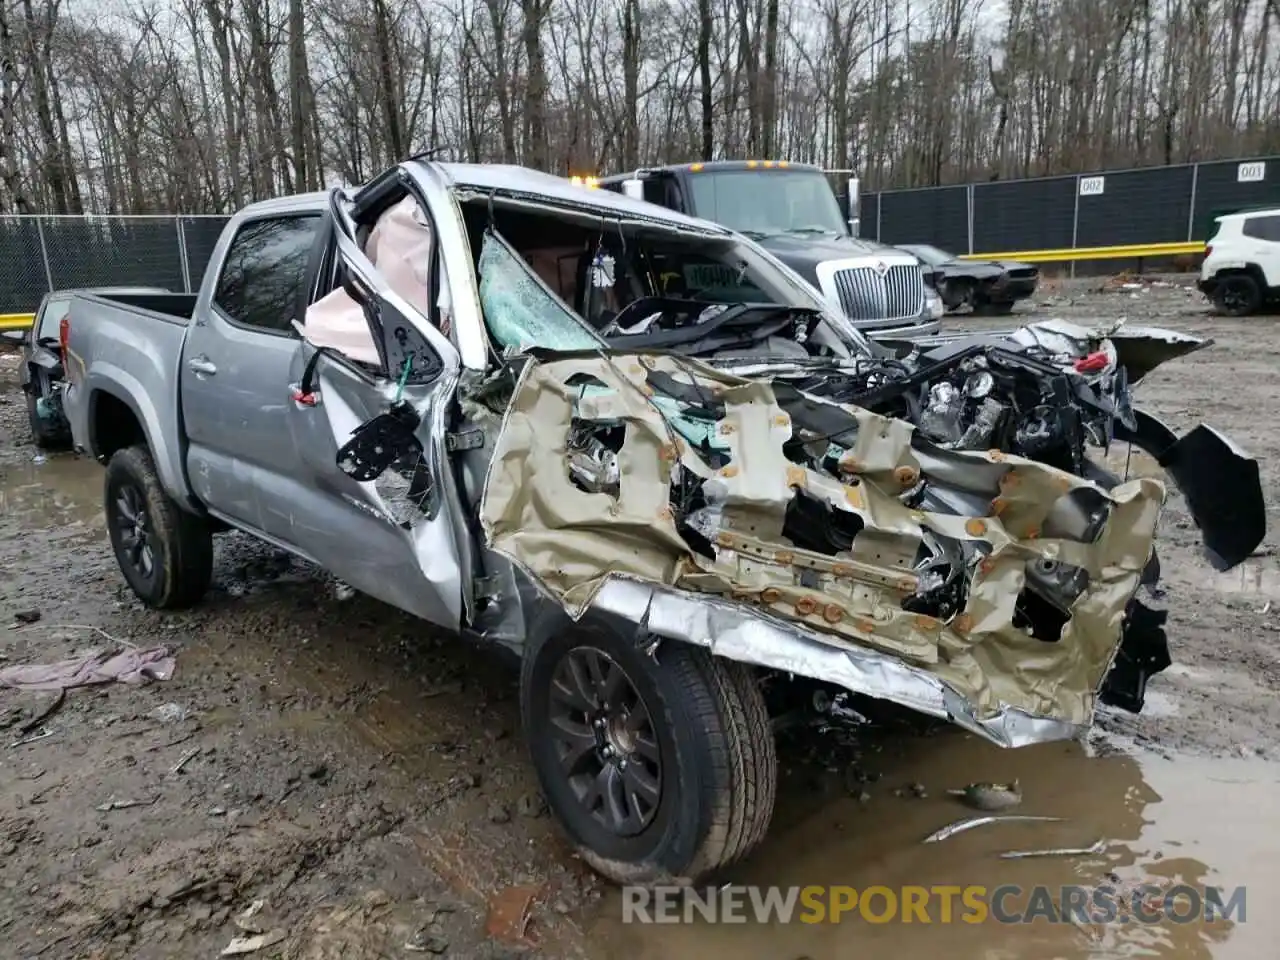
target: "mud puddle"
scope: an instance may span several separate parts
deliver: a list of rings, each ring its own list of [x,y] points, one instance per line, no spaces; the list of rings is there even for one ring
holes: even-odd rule
[[[101,537],[106,532],[102,517],[103,468],[90,459],[67,454],[36,455],[20,462],[10,461],[0,466],[0,516],[14,519],[25,529],[41,529],[56,526],[62,536],[88,535]]]
[[[879,889],[868,921],[855,909],[837,922],[802,922],[803,901],[788,923],[756,923],[745,896],[744,922],[712,924],[701,919],[664,924],[623,924],[622,894],[614,891],[591,932],[605,958],[657,958],[689,956],[827,960],[853,955],[892,956],[905,960],[937,956],[982,958],[1057,957],[1253,958],[1269,954],[1280,926],[1268,903],[1280,879],[1280,810],[1272,803],[1280,783],[1280,765],[1241,759],[1162,759],[1095,739],[1093,749],[1073,743],[1008,751],[961,734],[945,734],[903,743],[901,756],[870,764],[881,776],[859,796],[839,796],[796,820],[795,807],[813,806],[786,783],[769,839],[751,861],[720,882],[781,887],[824,885]],[[966,923],[959,888],[1018,886],[1003,902],[1007,911],[1026,911],[1035,885],[1047,887],[1054,904],[1062,905],[1063,885],[1097,886],[1109,883],[1124,891],[1145,883],[1169,891],[1180,885],[1223,888],[1224,904],[1237,887],[1245,887],[1245,920],[1084,923],[1036,919],[1028,923],[1003,923],[992,917]],[[988,824],[928,845],[922,839],[948,824],[978,814],[945,792],[972,782],[1004,783],[1018,778],[1024,801],[1010,813],[1060,817],[1063,822],[1007,822]],[[885,887],[902,903],[903,887],[956,887],[954,920],[944,924],[940,898],[927,900],[930,923],[886,917]],[[1093,847],[1101,852],[1063,857],[1002,859],[1002,852]]]

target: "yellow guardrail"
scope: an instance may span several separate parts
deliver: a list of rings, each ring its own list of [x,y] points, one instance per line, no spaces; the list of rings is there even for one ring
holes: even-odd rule
[[[34,314],[27,313],[25,314],[0,314],[0,331],[7,330],[15,330],[28,329],[34,321]]]
[[[960,255],[959,259],[970,260],[1011,260],[1035,263],[1086,260],[1134,259],[1150,257],[1164,257],[1204,253],[1206,244],[1202,242],[1174,242],[1083,248],[1073,248]]]

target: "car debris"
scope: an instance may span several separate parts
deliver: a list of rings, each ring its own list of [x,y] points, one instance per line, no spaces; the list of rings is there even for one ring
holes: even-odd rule
[[[183,754],[170,770],[170,774],[175,775],[179,774],[189,762],[201,753],[201,748],[197,747],[189,750]]]
[[[1098,854],[1105,852],[1108,845],[1103,838],[1088,847],[1076,848],[1062,848],[1004,852],[1000,854],[1001,859],[1020,859],[1046,857],[1073,856],[1080,856]]]
[[[26,737],[13,742],[9,745],[11,749],[43,740],[53,736],[54,731],[42,731],[41,733]]]
[[[242,911],[233,918],[234,925],[243,932],[251,934],[259,934],[265,932],[265,928],[255,919],[265,906],[265,900],[260,898],[253,901]]]
[[[960,789],[947,789],[949,795],[961,798],[964,803],[977,809],[990,812],[1011,808],[1021,803],[1022,798],[1019,782],[1015,780],[1009,784],[971,783]]]
[[[285,940],[287,935],[282,928],[265,933],[248,936],[237,936],[221,951],[220,956],[236,956],[249,954],[278,944]]]
[[[921,842],[928,843],[939,842],[977,827],[995,823],[1010,822],[1062,822],[1065,818],[1049,816],[1006,814],[970,818],[955,822],[934,832]]]
[[[118,800],[112,800],[94,807],[98,812],[108,812],[142,806],[147,806],[154,805],[160,797],[156,796],[149,799],[141,800],[130,799]]]

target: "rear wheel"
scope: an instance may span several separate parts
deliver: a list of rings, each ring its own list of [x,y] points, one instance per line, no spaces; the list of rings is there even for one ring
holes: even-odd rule
[[[1256,312],[1263,303],[1263,291],[1261,286],[1253,276],[1241,273],[1228,275],[1218,279],[1213,295],[1213,302],[1217,312],[1225,316],[1242,317]]]
[[[148,606],[159,609],[176,609],[193,605],[201,599],[211,582],[213,553],[211,529],[203,520],[181,509],[165,492],[156,473],[152,459],[146,447],[134,446],[115,451],[107,465],[105,481],[105,511],[111,543],[121,571],[132,590]]]
[[[705,650],[676,641],[665,643],[654,658],[637,645],[633,630],[622,631],[602,617],[590,614],[577,624],[560,617],[554,630],[532,636],[523,661],[521,690],[522,715],[536,773],[550,807],[587,863],[607,878],[623,884],[692,880],[744,858],[763,838],[771,818],[776,787],[776,752],[765,703],[751,671],[744,665],[710,656]]]

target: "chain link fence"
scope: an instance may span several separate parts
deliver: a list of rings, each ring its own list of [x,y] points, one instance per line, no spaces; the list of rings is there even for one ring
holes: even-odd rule
[[[12,215],[0,217],[0,314],[33,312],[44,295],[55,289],[124,285],[160,286],[175,292],[194,292],[199,286],[221,230],[229,218],[225,216],[61,216]]]
[[[859,209],[861,235],[890,244],[929,243],[955,253],[982,254],[1147,244],[1208,241],[1215,216],[1255,207],[1280,206],[1280,157],[1271,157],[1113,171],[1090,174],[863,193]]]

